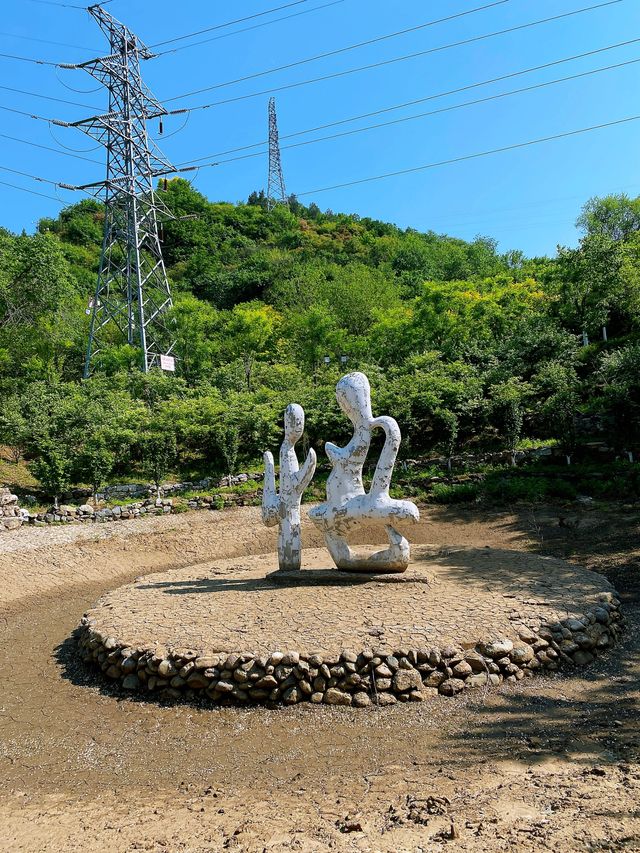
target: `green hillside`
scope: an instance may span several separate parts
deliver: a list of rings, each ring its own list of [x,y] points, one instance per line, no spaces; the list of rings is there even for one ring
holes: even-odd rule
[[[247,204],[211,203],[178,178],[159,193],[174,214],[196,216],[164,225],[164,251],[174,295],[179,362],[177,376],[139,373],[137,353],[114,337],[95,378],[81,382],[88,321],[85,310],[94,288],[102,234],[103,208],[90,200],[64,210],[57,219],[42,219],[34,236],[0,233],[0,441],[17,461],[23,455],[49,495],[63,493],[72,482],[99,485],[116,478],[230,471],[258,461],[262,450],[277,445],[284,405],[295,400],[307,411],[308,442],[319,447],[325,439],[342,440],[346,426],[337,409],[333,389],[344,368],[365,370],[372,383],[375,411],[394,414],[403,429],[405,457],[439,453],[449,456],[462,450],[515,449],[525,441],[555,440],[566,454],[578,460],[586,441],[607,442],[621,455],[640,449],[640,201],[617,196],[589,202],[580,219],[583,235],[578,249],[559,249],[556,258],[526,259],[519,251],[500,255],[492,239],[461,240],[298,204],[267,211],[263,195],[254,194]]]

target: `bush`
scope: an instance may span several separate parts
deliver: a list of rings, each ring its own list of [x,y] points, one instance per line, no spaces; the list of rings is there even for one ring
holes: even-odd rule
[[[560,498],[570,500],[574,500],[577,495],[576,487],[571,483],[566,480],[553,478],[546,483],[547,488],[546,492],[549,497]]]
[[[472,502],[476,500],[478,496],[478,487],[474,484],[459,484],[455,485],[439,484],[435,484],[432,491],[430,498],[433,502],[441,504],[451,504]]]
[[[533,503],[543,500],[547,494],[548,482],[541,478],[511,477],[489,478],[485,484],[485,491],[488,497],[508,503],[520,500]]]

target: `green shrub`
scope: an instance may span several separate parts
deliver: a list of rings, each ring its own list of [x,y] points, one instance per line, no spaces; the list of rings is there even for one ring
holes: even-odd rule
[[[570,500],[574,500],[577,495],[576,487],[569,481],[561,479],[551,478],[546,484],[547,487],[546,492],[549,497],[560,498]]]
[[[471,502],[475,501],[478,496],[478,487],[474,484],[459,484],[455,485],[439,484],[434,484],[430,497],[431,501],[441,504],[451,504]]]
[[[548,482],[541,478],[511,477],[494,478],[488,479],[485,485],[485,491],[488,497],[508,503],[516,501],[535,502],[543,500],[547,494]]]

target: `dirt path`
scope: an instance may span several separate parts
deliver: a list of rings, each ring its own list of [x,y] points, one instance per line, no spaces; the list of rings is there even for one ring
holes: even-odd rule
[[[240,851],[429,851],[640,850],[639,624],[638,579],[640,525],[636,516],[572,516],[558,526],[558,513],[548,507],[544,512],[516,514],[434,511],[414,537],[415,541],[515,548],[571,557],[608,575],[622,593],[629,629],[622,645],[577,677],[537,679],[489,693],[472,692],[464,698],[368,711],[305,707],[276,711],[227,709],[211,711],[118,699],[96,685],[76,662],[69,638],[81,615],[103,592],[142,573],[243,553],[261,553],[273,547],[273,533],[260,527],[256,510],[195,514],[95,528],[64,528],[60,543],[27,530],[23,545],[0,557],[0,851],[160,851],[206,853],[228,849]],[[308,529],[307,544],[319,544]]]

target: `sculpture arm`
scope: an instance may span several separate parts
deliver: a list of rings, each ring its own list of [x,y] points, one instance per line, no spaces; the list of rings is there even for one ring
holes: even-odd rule
[[[394,467],[401,441],[401,435],[399,427],[394,418],[383,416],[371,420],[371,427],[381,427],[385,433],[385,443],[379,458],[373,478],[370,490],[370,495],[376,495],[388,492],[391,482]]]
[[[309,451],[308,455],[296,475],[296,487],[299,495],[301,496],[310,483],[314,475],[316,469],[317,457],[314,449],[312,447]]]
[[[280,498],[276,491],[274,458],[271,452],[268,451],[263,454],[265,469],[262,504],[262,517],[263,523],[267,526],[273,526],[278,523]]]

